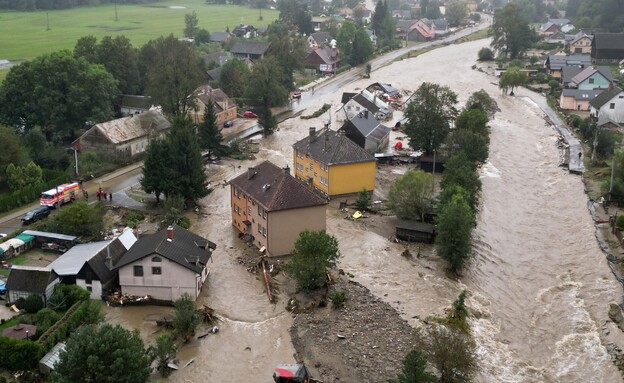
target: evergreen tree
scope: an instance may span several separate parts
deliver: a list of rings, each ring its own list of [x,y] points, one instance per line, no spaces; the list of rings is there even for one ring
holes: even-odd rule
[[[204,171],[200,148],[194,126],[188,118],[180,116],[174,119],[169,139],[169,150],[170,156],[169,165],[171,172],[169,179],[169,184],[166,191],[168,196],[173,195],[180,196],[186,201],[192,200],[193,201],[208,194],[207,183],[207,176]]]
[[[209,101],[205,106],[204,117],[204,121],[198,126],[199,140],[200,148],[208,151],[208,158],[211,158],[213,154],[218,157],[225,152],[225,147],[221,144],[223,137],[217,125],[217,119],[213,102]]]
[[[165,176],[168,172],[169,167],[168,162],[170,150],[168,140],[166,139],[154,139],[149,144],[144,161],[142,176],[139,181],[143,189],[147,193],[153,193],[156,197],[156,202],[160,203],[160,195],[167,190],[167,177]]]

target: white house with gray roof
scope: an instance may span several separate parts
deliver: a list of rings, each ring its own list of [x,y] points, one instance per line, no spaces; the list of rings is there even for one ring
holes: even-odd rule
[[[122,294],[137,296],[144,296],[148,295],[155,299],[167,301],[174,301],[186,294],[190,295],[193,299],[197,298],[209,273],[208,263],[211,259],[213,250],[217,247],[214,243],[179,226],[173,225],[154,234],[142,236],[122,258],[116,263],[115,268],[118,272]]]
[[[611,123],[612,124],[619,125],[624,124],[624,91],[621,88],[615,87],[605,91],[589,103],[591,107],[590,114],[591,116],[598,119],[598,126],[600,126]]]

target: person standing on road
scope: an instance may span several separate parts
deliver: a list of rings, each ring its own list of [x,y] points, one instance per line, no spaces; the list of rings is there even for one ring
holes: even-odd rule
[[[101,199],[101,192],[99,189],[97,192],[96,190],[96,195],[99,202]]]
[[[112,202],[112,192],[110,192],[109,195],[109,202]]]

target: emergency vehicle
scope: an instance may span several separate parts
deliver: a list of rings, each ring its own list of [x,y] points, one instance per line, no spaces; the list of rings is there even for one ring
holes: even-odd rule
[[[59,204],[63,204],[68,203],[76,199],[76,195],[78,194],[80,187],[78,183],[69,183],[60,185],[41,194],[40,201],[40,206],[55,207]]]

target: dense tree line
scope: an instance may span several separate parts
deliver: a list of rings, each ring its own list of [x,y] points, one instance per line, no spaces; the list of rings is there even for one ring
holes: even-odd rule
[[[154,3],[162,0],[0,0],[0,9],[10,9],[24,11],[44,10],[65,9],[81,6],[94,6],[104,4],[131,4]]]
[[[587,27],[600,28],[605,31],[619,33],[624,32],[624,2],[616,0],[568,0],[566,8],[566,16],[572,20],[577,28],[583,28]]]

